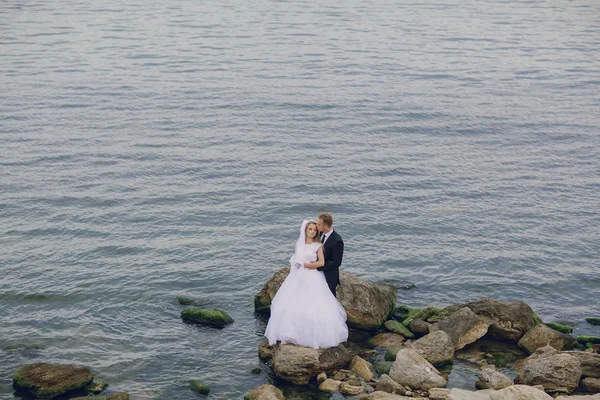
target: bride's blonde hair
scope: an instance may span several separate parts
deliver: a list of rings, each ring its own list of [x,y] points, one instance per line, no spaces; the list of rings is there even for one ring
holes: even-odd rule
[[[317,223],[314,221],[310,221],[306,224],[305,231],[305,237],[309,238],[308,237],[307,232],[309,226],[311,225],[315,225],[316,228]],[[318,233],[318,230],[317,233],[312,239],[313,242],[318,242],[320,241]]]

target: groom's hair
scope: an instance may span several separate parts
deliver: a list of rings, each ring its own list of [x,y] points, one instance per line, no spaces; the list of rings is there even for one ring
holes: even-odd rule
[[[322,220],[323,223],[329,227],[331,227],[333,223],[333,218],[331,214],[327,213],[321,213],[318,218]]]

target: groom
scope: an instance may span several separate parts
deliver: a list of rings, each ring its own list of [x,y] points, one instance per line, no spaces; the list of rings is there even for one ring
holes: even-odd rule
[[[323,271],[328,285],[334,296],[336,295],[336,286],[340,283],[339,276],[339,268],[342,262],[344,246],[342,238],[333,228],[333,219],[331,215],[327,213],[321,213],[318,218],[317,227],[324,250],[324,266],[317,268],[319,271]]]

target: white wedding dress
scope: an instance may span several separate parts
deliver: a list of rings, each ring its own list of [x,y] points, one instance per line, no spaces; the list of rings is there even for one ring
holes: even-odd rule
[[[290,273],[281,286],[272,301],[271,306],[271,315],[265,333],[271,346],[278,341],[316,349],[334,347],[348,339],[348,328],[346,324],[346,313],[343,307],[329,289],[323,272],[313,269],[294,266],[294,262],[307,263],[317,260],[317,251],[322,243],[313,243],[311,244],[304,244],[303,259],[299,261],[295,260],[298,250],[291,260]]]

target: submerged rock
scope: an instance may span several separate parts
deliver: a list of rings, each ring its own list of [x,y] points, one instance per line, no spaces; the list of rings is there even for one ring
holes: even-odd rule
[[[225,312],[220,310],[214,309],[188,308],[181,311],[181,318],[186,321],[208,325],[216,327],[221,328],[225,326],[234,322],[234,320]]]
[[[13,385],[15,389],[42,399],[49,399],[77,390],[82,389],[93,381],[93,377],[89,368],[81,365],[50,364],[46,363],[35,363],[19,368],[15,373],[13,379]]]
[[[549,323],[545,323],[545,325],[557,331],[565,334],[569,334],[573,333],[573,327],[563,324],[562,324],[550,322]]]
[[[206,385],[196,380],[190,380],[189,383],[190,389],[194,392],[206,395],[210,393],[210,388]]]
[[[124,392],[117,392],[111,394],[100,396],[91,396],[72,398],[69,400],[130,400],[130,397],[128,393]]]
[[[593,325],[600,325],[600,318],[585,318],[586,322],[587,322]]]
[[[369,330],[375,330],[380,328],[394,310],[397,292],[396,287],[387,283],[366,281],[341,270],[340,275],[341,283],[337,291],[337,297],[347,313],[347,324],[351,327]],[[267,282],[255,297],[255,311],[259,313],[269,313],[271,302],[283,282],[289,273],[289,266],[278,270]]]

